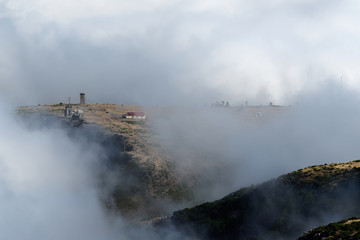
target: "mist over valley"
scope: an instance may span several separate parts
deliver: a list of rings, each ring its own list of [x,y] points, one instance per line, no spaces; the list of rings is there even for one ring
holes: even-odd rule
[[[0,239],[7,239],[306,239],[314,237],[353,239],[358,236],[359,168],[360,77],[359,16],[360,4],[355,0],[333,1],[279,1],[220,0],[166,1],[162,0],[94,1],[0,0]]]
[[[177,220],[179,215],[176,211],[219,199],[230,193],[251,185],[254,190],[240,190],[240,195],[249,191],[261,192],[261,198],[269,198],[270,206],[275,206],[276,212],[267,213],[266,206],[256,207],[257,195],[250,201],[261,220],[249,214],[252,224],[235,221],[239,225],[233,225],[228,214],[233,214],[249,204],[242,200],[226,210],[218,209],[220,216],[226,216],[222,232],[218,230],[205,230],[207,225],[203,224],[200,232],[193,228],[199,238],[227,238],[250,236],[264,239],[268,230],[263,229],[265,236],[258,232],[253,236],[250,229],[261,229],[256,224],[271,224],[279,213],[283,221],[273,232],[275,238],[298,237],[300,233],[311,227],[350,217],[357,213],[356,206],[348,205],[348,210],[337,207],[356,195],[352,188],[357,184],[356,165],[345,168],[355,172],[354,177],[347,177],[346,173],[339,173],[346,178],[337,180],[338,172],[326,173],[326,167],[317,169],[305,183],[306,191],[298,195],[302,185],[293,186],[291,181],[302,182],[301,176],[283,183],[261,183],[289,172],[315,164],[323,165],[356,159],[357,150],[356,139],[358,134],[356,126],[359,112],[357,104],[352,97],[343,98],[341,102],[323,102],[317,97],[318,106],[308,105],[288,106],[271,105],[259,106],[227,106],[223,105],[203,106],[160,106],[148,107],[108,104],[94,104],[72,105],[73,109],[82,109],[84,118],[80,125],[76,120],[63,117],[66,104],[19,107],[9,126],[19,128],[30,136],[36,136],[40,133],[54,139],[46,144],[57,146],[60,138],[72,147],[56,147],[58,152],[45,148],[54,158],[67,159],[66,164],[43,160],[51,167],[72,168],[75,163],[75,169],[80,167],[82,175],[75,172],[75,177],[83,179],[85,186],[78,186],[92,192],[95,206],[105,226],[110,225],[109,233],[126,239],[140,228],[143,234],[152,234],[154,239],[167,237],[171,239],[190,237],[189,232],[181,227],[188,220]],[[55,175],[40,174],[46,170],[41,161],[32,173],[29,168],[30,180],[37,175],[38,180],[32,183],[42,190],[41,181],[49,182],[61,179],[71,173],[62,173],[54,169]],[[316,172],[323,174],[336,185],[341,181],[339,188],[327,190],[316,176]],[[146,119],[130,119],[124,118],[128,112],[146,112]],[[273,194],[290,197],[289,205],[281,205],[284,200],[272,199]],[[333,202],[330,209],[321,209],[322,201]],[[60,181],[53,191],[60,187],[70,191],[67,186],[72,180],[65,184]],[[324,189],[324,197],[313,196],[319,187]],[[9,172],[21,171],[23,165],[15,165]],[[323,94],[328,100],[334,96]],[[302,200],[304,194],[311,199]],[[335,108],[340,115],[332,114]],[[226,197],[222,204],[227,207]],[[218,215],[212,216],[214,222]],[[212,213],[211,208],[205,212]],[[313,101],[310,95],[308,101]]]

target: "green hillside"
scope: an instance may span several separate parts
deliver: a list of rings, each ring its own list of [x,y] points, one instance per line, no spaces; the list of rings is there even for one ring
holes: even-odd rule
[[[356,240],[360,239],[360,218],[359,218],[354,217],[349,219],[319,227],[310,231],[306,233],[301,237],[297,239],[299,240],[329,240],[333,239],[352,240]]]
[[[248,187],[232,193],[217,201],[205,203],[201,205],[175,212],[170,220],[166,223],[174,226],[188,235],[209,239],[295,239],[313,226],[318,226],[360,214],[360,207],[359,203],[360,197],[360,160],[348,163],[323,165],[310,167],[290,173],[256,186]]]

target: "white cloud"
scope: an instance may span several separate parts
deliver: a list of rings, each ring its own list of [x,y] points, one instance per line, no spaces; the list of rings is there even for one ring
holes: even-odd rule
[[[360,32],[357,27],[359,4],[354,0],[338,1],[245,1],[166,1],[82,1],[8,0],[2,2],[3,19],[11,23],[0,27],[7,28],[15,27],[15,37],[19,40],[14,43],[15,49],[19,44],[23,44],[23,51],[19,56],[9,51],[5,57],[8,65],[20,67],[0,72],[5,88],[13,92],[24,81],[35,81],[40,84],[60,77],[47,69],[58,69],[62,65],[62,84],[92,82],[93,86],[88,88],[96,89],[105,81],[97,76],[104,76],[109,84],[120,89],[132,85],[142,86],[150,78],[154,86],[167,85],[166,91],[159,91],[176,97],[177,101],[184,99],[206,102],[217,100],[211,98],[213,88],[221,95],[233,95],[231,101],[240,101],[235,97],[241,94],[248,98],[260,95],[265,91],[269,94],[262,100],[286,101],[293,95],[305,90],[306,86],[316,87],[325,79],[343,77],[344,83],[360,91],[358,80],[360,76],[358,69],[360,48],[357,43],[360,37]],[[188,97],[189,89],[182,90],[183,81],[194,82],[196,87],[210,90],[207,94],[203,94],[201,99]],[[166,101],[169,95],[153,93],[142,93],[145,99],[152,95],[152,102],[157,103]],[[116,66],[124,63],[133,65],[119,73]],[[43,70],[37,69],[36,62],[47,62]],[[95,61],[100,56],[110,55],[106,61]],[[40,94],[38,102],[46,102],[47,96]],[[118,96],[110,95],[114,102],[119,101]],[[48,55],[53,55],[53,62],[46,59]],[[100,99],[104,92],[99,92],[95,98]],[[74,75],[88,78],[82,81]],[[59,91],[57,100],[65,94]],[[150,102],[137,98],[136,102]],[[81,51],[78,45],[85,48]],[[122,96],[128,95],[123,91]],[[128,92],[136,89],[127,89]],[[82,55],[86,55],[86,61]]]
[[[75,142],[71,139],[61,130],[56,128],[32,129],[27,128],[11,115],[10,111],[5,105],[1,104],[2,113],[0,117],[0,127],[2,131],[0,138],[0,209],[1,213],[0,222],[2,229],[0,237],[6,239],[118,239],[123,237],[120,222],[112,224],[104,214],[99,202],[96,190],[94,186],[94,178],[91,167],[97,162],[95,149],[84,151],[79,142]]]

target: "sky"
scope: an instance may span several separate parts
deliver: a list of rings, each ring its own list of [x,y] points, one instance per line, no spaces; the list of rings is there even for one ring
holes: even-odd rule
[[[31,105],[67,102],[69,97],[73,103],[79,102],[79,93],[85,91],[88,103],[104,103],[154,105],[202,105],[224,100],[236,105],[246,102],[257,104],[294,104],[298,95],[321,88],[330,80],[337,83],[339,87],[347,87],[359,93],[360,31],[358,27],[360,3],[354,0],[321,0],[317,1],[299,0],[250,1],[246,0],[186,0],[180,1],[148,0],[116,1],[112,0],[96,1],[0,0],[0,96],[13,105]]]

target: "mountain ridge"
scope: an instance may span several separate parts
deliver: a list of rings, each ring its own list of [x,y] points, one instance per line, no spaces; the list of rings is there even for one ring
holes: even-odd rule
[[[191,236],[195,236],[210,239],[294,239],[312,226],[317,226],[328,223],[328,219],[337,220],[360,214],[360,207],[356,204],[360,199],[360,191],[358,187],[360,183],[360,159],[346,163],[328,164],[313,166],[295,171],[265,182],[256,186],[247,187],[232,193],[217,201],[204,203],[194,207],[176,211],[170,219],[159,224],[164,226],[171,225]]]

